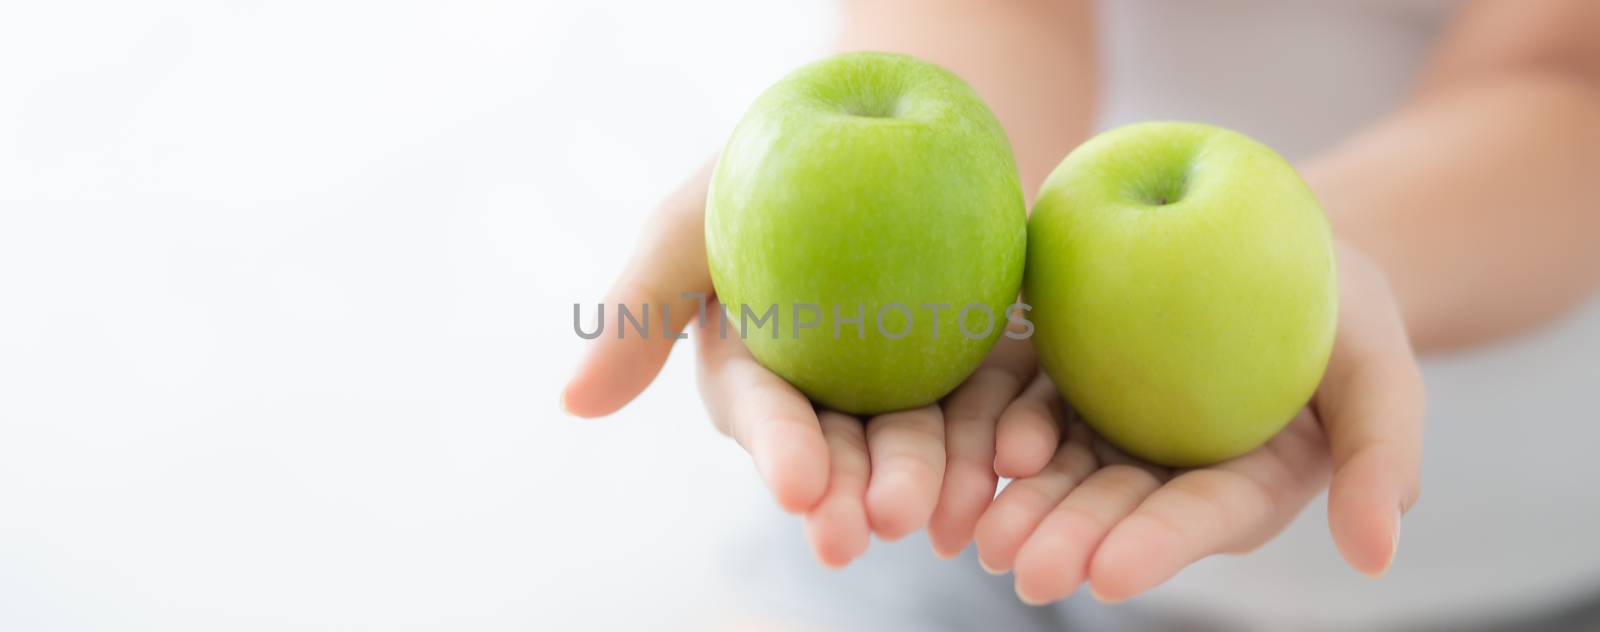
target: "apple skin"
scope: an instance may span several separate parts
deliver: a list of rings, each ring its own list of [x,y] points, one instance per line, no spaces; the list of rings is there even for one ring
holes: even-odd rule
[[[1329,225],[1310,189],[1282,156],[1242,134],[1200,123],[1156,122],[1130,125],[1103,133],[1072,151],[1045,181],[1031,216],[1024,293],[1036,331],[1033,340],[1043,367],[1069,403],[1096,432],[1130,454],[1165,466],[1190,467],[1220,462],[1257,448],[1286,425],[1314,394],[1331,353],[1337,317],[1336,263]]]
[[[1004,329],[1007,310],[1017,298],[1026,255],[1026,209],[1011,148],[999,122],[967,84],[943,68],[899,54],[848,52],[797,69],[760,95],[740,121],[713,171],[705,212],[706,254],[716,293],[731,315],[730,336],[737,336],[742,304],[758,315],[777,304],[780,336],[752,326],[744,342],[756,359],[821,405],[847,413],[870,414],[917,407],[937,401],[973,372]],[[957,330],[957,311],[969,304],[986,304],[995,316],[992,330],[974,340]],[[819,315],[801,307],[800,319],[819,323],[794,335],[795,304],[818,305]],[[988,322],[981,309],[970,312],[967,329],[977,335]],[[842,322],[855,318],[859,304],[864,318],[860,326],[841,322],[836,339],[834,305]],[[877,325],[879,310],[885,310],[882,331]],[[941,311],[922,305],[949,305]]]

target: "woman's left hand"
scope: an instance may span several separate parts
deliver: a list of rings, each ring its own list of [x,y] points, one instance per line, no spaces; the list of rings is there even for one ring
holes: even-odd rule
[[[1189,564],[1216,553],[1246,553],[1273,538],[1331,481],[1328,515],[1333,538],[1347,562],[1358,571],[1377,577],[1389,569],[1398,545],[1400,517],[1418,498],[1424,391],[1398,308],[1380,269],[1359,252],[1341,246],[1339,323],[1332,358],[1313,400],[1283,431],[1255,451],[1213,466],[1175,471],[1135,461],[1103,442],[1067,409],[1043,375],[1003,412],[996,428],[996,468],[1016,478],[983,513],[975,530],[981,563],[992,572],[1013,571],[1018,595],[1028,604],[1064,599],[1086,581],[1099,600],[1122,601],[1161,584]]]

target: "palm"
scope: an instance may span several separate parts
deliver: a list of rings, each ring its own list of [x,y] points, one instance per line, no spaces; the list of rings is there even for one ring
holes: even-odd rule
[[[951,558],[970,541],[976,521],[994,496],[998,479],[994,470],[994,422],[1021,388],[1021,373],[1032,368],[1025,344],[1003,343],[959,390],[940,404],[864,418],[828,410],[815,410],[802,393],[757,363],[738,339],[711,334],[698,336],[701,391],[717,427],[746,447],[782,507],[805,515],[807,535],[820,562],[840,567],[864,552],[872,534],[892,542],[927,525],[936,554]]]
[[[936,554],[950,558],[976,537],[983,563],[993,571],[1015,568],[1019,592],[1032,602],[1061,598],[1086,579],[1103,597],[1120,600],[1152,586],[1208,553],[1248,550],[1276,533],[1323,485],[1333,470],[1329,516],[1334,538],[1352,567],[1379,574],[1392,559],[1399,516],[1415,500],[1420,448],[1421,386],[1402,323],[1380,272],[1358,252],[1340,251],[1341,311],[1334,355],[1312,407],[1263,448],[1224,464],[1174,474],[1127,459],[1096,441],[1085,425],[1071,421],[1051,382],[1037,375],[1029,345],[1003,338],[981,368],[938,405],[862,419],[814,408],[804,395],[757,363],[737,339],[698,335],[701,393],[715,426],[744,445],[780,506],[806,516],[808,538],[822,563],[843,565],[864,551],[872,533],[891,541],[926,525]],[[703,206],[709,170],[704,169],[670,198],[644,235],[634,259],[605,302],[612,304],[673,304],[671,330],[686,328],[695,307],[681,292],[712,293],[704,255]],[[627,403],[653,379],[673,346],[673,337],[598,340],[561,396],[568,412],[587,417],[609,414]],[[994,495],[999,475],[1017,479],[999,498]]]
[[[1034,603],[1064,598],[1086,581],[1100,598],[1117,602],[1154,587],[1195,561],[1212,554],[1246,552],[1274,537],[1332,479],[1329,516],[1334,538],[1350,565],[1368,574],[1381,574],[1393,558],[1400,514],[1415,500],[1421,417],[1421,384],[1393,306],[1381,277],[1357,252],[1341,252],[1341,311],[1338,338],[1329,368],[1312,403],[1266,444],[1238,458],[1207,467],[1173,471],[1134,460],[1097,438],[1085,423],[1075,418],[1051,388],[1030,389],[999,419],[997,463],[1019,474],[985,512],[976,530],[981,562],[991,571],[1014,570],[1019,597]],[[1042,375],[1035,384],[1049,385]]]
[[[928,525],[938,554],[954,555],[970,540],[974,523],[993,497],[997,479],[993,467],[995,421],[1032,369],[1025,345],[1012,345],[991,355],[991,367],[979,371],[942,405],[860,419],[829,411],[817,411],[802,394],[757,363],[737,338],[697,334],[700,391],[714,425],[744,446],[779,504],[788,511],[806,514],[808,536],[821,562],[837,567],[863,552],[872,533],[891,541]],[[703,205],[710,165],[669,198],[641,238],[635,257],[604,302],[634,306],[671,304],[673,332],[687,326],[698,305],[681,297],[683,292],[713,293],[704,255]],[[613,412],[637,395],[657,375],[676,339],[660,336],[648,339],[603,337],[590,351],[562,395],[563,406],[572,414],[593,418]]]
[[[1069,414],[1057,420],[1065,437],[1048,463],[1038,473],[1013,481],[986,511],[977,529],[981,563],[992,572],[1014,570],[1019,595],[1032,602],[1050,601],[1068,595],[1093,575],[1096,593],[1115,600],[1150,588],[1201,557],[1220,552],[1244,552],[1262,544],[1284,526],[1327,482],[1330,469],[1326,435],[1308,408],[1268,443],[1245,455],[1208,467],[1176,471],[1135,460],[1099,438],[1085,423]]]

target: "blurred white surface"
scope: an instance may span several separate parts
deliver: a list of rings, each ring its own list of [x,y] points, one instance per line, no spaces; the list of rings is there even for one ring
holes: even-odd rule
[[[571,332],[571,303],[598,299],[655,200],[713,150],[744,106],[771,78],[816,55],[829,30],[828,5],[785,8],[744,3],[330,2],[6,3],[0,10],[0,407],[0,630],[285,628],[490,629],[704,620],[723,594],[703,559],[744,514],[766,502],[746,458],[705,424],[685,355],[637,405],[607,421],[581,422],[559,415],[556,394],[582,342]]]
[[[767,522],[775,511],[744,456],[705,424],[685,352],[638,402],[613,418],[585,423],[559,415],[556,394],[582,343],[571,331],[571,303],[596,300],[620,266],[644,214],[719,143],[749,100],[783,72],[824,52],[832,30],[831,4],[728,2],[689,3],[67,2],[6,4],[0,11],[0,389],[0,630],[509,629],[636,625],[696,626],[745,618],[716,562],[726,543]],[[1324,614],[1359,621],[1582,590],[1600,562],[1588,535],[1599,529],[1586,450],[1594,437],[1560,434],[1595,418],[1581,403],[1594,384],[1599,316],[1592,310],[1560,331],[1429,369],[1435,391],[1426,501],[1408,525],[1400,563],[1390,581],[1372,586],[1339,567],[1317,510],[1259,556],[1206,562],[1147,603],[1204,605],[1267,619]],[[1108,120],[1153,115],[1160,67],[1122,61],[1155,74],[1130,73],[1109,97]],[[1268,138],[1292,127],[1265,114],[1255,119]],[[1383,99],[1378,94],[1341,116],[1356,122]],[[1383,46],[1421,50],[1402,33]],[[1278,142],[1312,148],[1317,137]]]

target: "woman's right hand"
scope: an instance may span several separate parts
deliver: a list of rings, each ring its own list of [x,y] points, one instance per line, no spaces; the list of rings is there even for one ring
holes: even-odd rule
[[[689,335],[697,340],[700,392],[715,426],[746,449],[778,504],[789,512],[805,515],[807,536],[820,562],[830,566],[843,566],[866,550],[871,533],[891,542],[926,526],[936,554],[951,558],[969,543],[978,518],[993,498],[997,481],[994,468],[994,422],[1034,372],[1030,346],[1003,338],[983,366],[940,404],[861,419],[835,411],[817,410],[802,393],[755,361],[738,337],[721,338],[714,323],[701,323]],[[669,305],[669,329],[676,334],[700,313],[718,314],[705,256],[703,210],[710,170],[708,165],[671,196],[648,224],[632,259],[605,299],[607,305]],[[672,349],[673,335],[621,338],[603,336],[595,340],[561,397],[566,411],[581,417],[599,417],[616,411],[639,394],[655,377]]]

